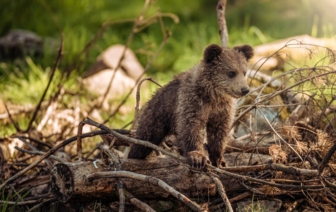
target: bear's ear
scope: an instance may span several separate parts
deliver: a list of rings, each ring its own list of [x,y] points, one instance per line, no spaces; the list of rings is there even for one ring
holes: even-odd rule
[[[239,52],[243,53],[243,54],[245,57],[247,61],[251,58],[252,58],[254,54],[253,52],[253,48],[249,45],[243,45],[241,46],[237,46],[233,48],[235,50]]]
[[[215,58],[221,54],[222,50],[222,48],[216,44],[212,44],[208,46],[204,51],[204,59],[207,63],[212,61]]]

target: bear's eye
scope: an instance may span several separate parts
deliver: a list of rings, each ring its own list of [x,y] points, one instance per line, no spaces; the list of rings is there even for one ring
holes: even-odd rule
[[[236,72],[232,71],[229,72],[229,77],[232,78],[233,78],[237,75]]]

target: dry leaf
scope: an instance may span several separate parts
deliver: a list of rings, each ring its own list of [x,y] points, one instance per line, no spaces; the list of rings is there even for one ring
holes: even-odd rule
[[[302,137],[299,132],[297,127],[293,126],[282,126],[281,129],[281,134],[284,138],[288,139],[289,144],[290,143],[293,143],[293,141],[301,141],[302,139]]]
[[[276,163],[277,162],[285,163],[287,160],[287,153],[283,151],[279,145],[273,145],[269,147],[269,153],[272,158],[272,161]]]
[[[304,142],[296,141],[295,150],[301,155],[308,152],[308,147],[306,142]]]

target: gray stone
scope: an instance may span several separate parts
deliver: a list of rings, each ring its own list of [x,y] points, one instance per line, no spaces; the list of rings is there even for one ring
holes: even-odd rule
[[[13,30],[4,36],[0,38],[0,61],[4,61],[24,58],[25,56],[38,57],[43,56],[44,51],[43,50],[43,41],[41,37],[32,32],[24,30]]]
[[[105,93],[111,79],[115,72],[115,76],[113,82],[109,91],[108,98],[115,98],[129,91],[136,84],[136,80],[141,76],[144,71],[144,69],[138,60],[135,54],[128,48],[127,49],[122,60],[118,69],[116,69],[120,59],[121,59],[125,46],[121,45],[113,45],[106,50],[98,56],[95,64],[87,71],[83,75],[83,82],[86,88],[95,93],[102,95]]]
[[[83,78],[86,78],[91,76],[103,70],[110,69],[111,69],[115,70],[122,56],[125,46],[120,44],[118,44],[109,47],[97,57],[96,63],[87,71],[83,74]],[[144,69],[142,65],[141,65],[133,51],[128,48],[127,48],[124,55],[119,67],[125,74],[127,76],[135,80],[139,78],[144,71]]]

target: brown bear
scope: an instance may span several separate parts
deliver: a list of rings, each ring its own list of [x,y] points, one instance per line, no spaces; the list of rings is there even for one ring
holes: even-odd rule
[[[245,76],[247,69],[247,62],[253,55],[253,49],[250,45],[237,46],[232,49],[228,48],[223,48],[215,44],[207,46],[204,52],[203,59],[200,64],[177,76],[165,86],[158,90],[151,100],[144,106],[139,114],[135,137],[142,140],[146,140],[157,145],[169,134],[175,134],[180,148],[187,159],[190,165],[196,168],[202,168],[207,163],[211,163],[219,168],[224,164],[223,155],[235,113],[236,105],[236,99],[245,95],[249,92],[249,88]],[[151,152],[150,148],[139,145],[132,145],[128,157],[129,158],[143,159]],[[210,162],[206,154],[207,150],[210,158]]]

